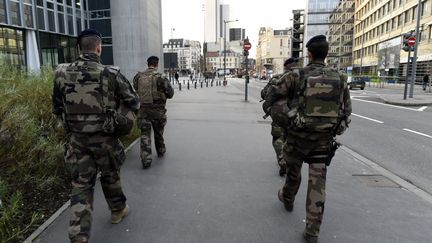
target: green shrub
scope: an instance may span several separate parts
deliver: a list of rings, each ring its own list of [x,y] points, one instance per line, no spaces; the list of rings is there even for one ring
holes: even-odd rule
[[[66,135],[62,128],[59,128],[57,119],[51,114],[51,98],[53,82],[53,71],[49,69],[43,69],[40,75],[32,75],[15,69],[2,66],[0,70],[0,199],[2,203],[0,207],[0,242],[21,242],[48,217],[60,207],[68,198],[70,186],[69,177],[64,169],[63,156]],[[122,139],[126,147],[140,135],[136,127],[133,133]]]

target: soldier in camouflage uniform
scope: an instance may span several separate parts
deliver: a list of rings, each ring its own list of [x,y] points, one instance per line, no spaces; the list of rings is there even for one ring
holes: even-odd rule
[[[126,198],[123,193],[120,181],[120,167],[126,158],[123,146],[119,140],[119,136],[127,134],[133,126],[134,113],[138,111],[140,106],[138,97],[128,80],[122,75],[117,67],[107,66],[102,65],[100,61],[101,47],[101,34],[95,30],[89,29],[80,33],[77,40],[81,54],[77,60],[70,64],[60,64],[55,73],[52,103],[53,113],[61,119],[69,136],[69,141],[66,147],[65,156],[65,164],[72,177],[71,210],[69,233],[70,240],[74,243],[89,242],[92,221],[93,201],[93,194],[97,173],[101,172],[100,180],[105,197],[111,212],[111,222],[115,224],[120,222],[128,213],[129,209],[126,203]]]
[[[143,72],[139,72],[134,76],[133,84],[139,95],[141,104],[141,108],[138,117],[138,122],[141,132],[141,160],[144,169],[150,168],[152,161],[151,134],[152,126],[154,134],[155,144],[158,157],[162,157],[166,151],[163,135],[165,126],[167,122],[166,111],[165,107],[167,99],[171,99],[174,95],[174,91],[168,79],[162,76],[162,74],[157,71],[158,68],[159,58],[155,56],[150,56],[147,61],[148,65],[148,69]]]
[[[325,67],[324,61],[328,52],[328,43],[325,36],[321,35],[312,38],[306,45],[310,62],[306,68],[291,72],[282,77],[266,98],[266,102],[273,103],[279,99],[286,99],[291,111],[286,113],[291,123],[287,127],[287,134],[283,152],[287,165],[287,175],[285,184],[278,193],[278,197],[288,211],[293,211],[293,204],[301,182],[301,169],[303,162],[309,163],[309,175],[306,205],[306,225],[303,235],[307,242],[317,242],[324,211],[327,166],[329,165],[337,147],[334,137],[343,133],[348,125],[351,112],[351,102],[345,76],[341,75],[335,70]],[[312,103],[307,101],[306,97],[314,99]],[[300,104],[308,104],[303,106]]]
[[[283,177],[286,173],[286,163],[283,157],[283,146],[285,142],[285,129],[274,121],[272,121],[271,126],[272,144],[277,156],[277,160],[279,167],[279,175]],[[273,76],[265,87],[261,91],[261,98],[264,100],[266,96],[271,85],[275,85],[278,80],[286,73],[292,70],[293,67],[298,63],[298,59],[292,58],[288,58],[284,63],[284,73]]]

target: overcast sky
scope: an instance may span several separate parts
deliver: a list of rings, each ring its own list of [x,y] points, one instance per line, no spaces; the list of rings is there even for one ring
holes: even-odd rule
[[[257,1],[241,0],[225,0],[224,2],[230,5],[230,20],[238,19],[238,22],[230,23],[231,29],[236,27],[246,29],[246,34],[252,43],[251,57],[255,58],[255,49],[258,37],[258,32],[260,27],[271,27],[275,29],[283,29],[291,26],[292,9],[304,9],[306,6],[306,0],[271,0]],[[183,38],[203,42],[204,38],[204,15],[203,8],[204,0],[162,0],[163,41],[166,42],[171,38],[171,27],[176,29],[172,32],[173,38]]]

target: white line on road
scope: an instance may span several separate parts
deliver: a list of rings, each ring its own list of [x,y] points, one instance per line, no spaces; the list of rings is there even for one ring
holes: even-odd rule
[[[417,109],[411,108],[400,106],[393,105],[387,104],[382,103],[378,102],[371,101],[365,100],[354,98],[351,99],[353,100],[369,103],[381,105],[390,107],[403,109],[415,111],[420,111]]]
[[[353,113],[351,115],[365,119],[378,123],[383,124],[384,122],[374,119],[363,116]]]
[[[419,111],[423,111],[429,107],[427,106],[422,106],[422,107],[417,110]]]
[[[432,136],[419,132],[405,128],[402,130],[409,132],[419,135],[424,136],[430,138],[432,138]]]

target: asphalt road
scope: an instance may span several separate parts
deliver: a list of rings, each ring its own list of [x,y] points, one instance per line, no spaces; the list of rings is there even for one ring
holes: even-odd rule
[[[404,107],[388,105],[379,102],[376,97],[380,94],[400,94],[403,98],[403,90],[389,87],[382,88],[366,87],[365,91],[357,90],[351,90],[353,109],[352,121],[350,129],[338,139],[346,146],[426,191],[432,195],[432,165],[431,161],[432,155],[432,107]],[[257,80],[251,79],[248,90],[250,99],[260,99],[260,91],[266,84],[266,80]],[[244,91],[244,79],[236,79],[231,81],[231,84]],[[414,95],[422,91],[417,86]]]

